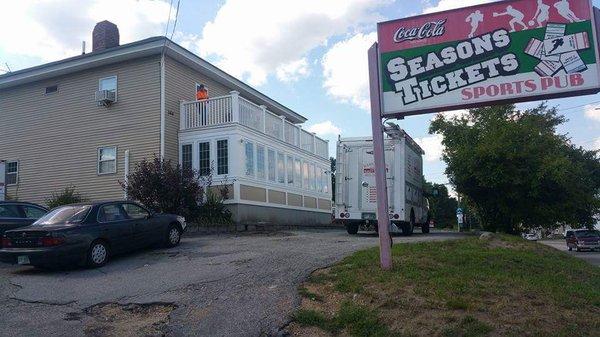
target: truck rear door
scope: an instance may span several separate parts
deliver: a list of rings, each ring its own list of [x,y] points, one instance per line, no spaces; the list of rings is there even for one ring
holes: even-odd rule
[[[360,154],[362,158],[360,162],[362,163],[359,168],[359,185],[361,190],[360,197],[361,206],[360,207],[362,212],[367,212],[375,214],[377,210],[377,191],[375,173],[375,165],[373,152],[373,148],[362,148]],[[393,191],[393,178],[391,175],[393,164],[393,152],[390,146],[386,146],[386,150],[385,154],[386,158],[387,185],[388,193],[388,201],[389,205],[393,205],[392,193]]]

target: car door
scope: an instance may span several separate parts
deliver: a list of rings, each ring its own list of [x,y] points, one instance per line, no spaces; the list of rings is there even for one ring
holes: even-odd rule
[[[161,233],[157,227],[157,219],[152,217],[150,212],[141,206],[134,203],[124,203],[123,208],[129,219],[131,219],[134,223],[134,239],[142,244],[142,245],[147,246],[157,242],[162,237]]]
[[[120,253],[130,251],[139,248],[140,244],[135,240],[134,233],[134,228],[135,222],[128,218],[120,203],[111,203],[100,206],[98,210],[97,220],[100,227],[101,235],[106,238],[109,242],[113,253]]]
[[[4,203],[0,205],[0,236],[4,234],[5,231],[22,227],[23,227],[28,225],[32,223],[26,219],[20,208],[17,204]]]

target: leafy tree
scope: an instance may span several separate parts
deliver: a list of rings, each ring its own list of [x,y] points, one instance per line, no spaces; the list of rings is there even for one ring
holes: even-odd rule
[[[51,196],[45,200],[45,204],[46,204],[48,208],[52,209],[60,206],[79,203],[87,201],[87,199],[83,197],[77,192],[75,186],[65,187],[61,192],[53,192]]]
[[[190,169],[184,169],[179,165],[173,165],[171,161],[162,161],[156,156],[152,161],[144,160],[135,166],[137,167],[128,176],[127,183],[121,182],[121,185],[131,199],[136,200],[140,202],[155,212],[181,215],[190,221],[195,221],[201,212],[200,205],[203,198],[203,189],[197,178],[196,172]]]
[[[435,222],[436,228],[451,228],[455,226],[457,222],[456,217],[456,210],[458,206],[458,201],[454,198],[449,196],[448,190],[446,186],[442,184],[436,184],[425,181],[424,186],[425,196],[428,198],[430,206],[430,213],[431,217]]]
[[[556,128],[567,121],[565,117],[558,114],[556,108],[550,108],[543,102],[535,108],[519,112],[514,105],[493,106],[470,110],[467,116],[445,119],[441,114],[431,123],[430,132],[443,135],[444,152],[443,157],[448,166],[446,172],[451,182],[473,208],[485,229],[512,233],[531,228],[553,228],[565,223],[574,227],[594,225],[595,216],[600,213],[600,160],[596,151],[587,151],[572,145],[566,136],[557,133]]]

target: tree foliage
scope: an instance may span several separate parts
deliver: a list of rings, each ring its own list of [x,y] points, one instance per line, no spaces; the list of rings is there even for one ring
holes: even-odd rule
[[[144,160],[137,164],[132,173],[128,176],[127,183],[121,181],[121,185],[127,193],[129,198],[140,202],[155,212],[181,215],[190,221],[196,220],[201,212],[200,205],[203,198],[203,189],[194,171],[190,169],[184,169],[179,165],[173,165],[171,161],[163,161],[156,157],[152,161]]]
[[[53,192],[51,196],[45,200],[45,204],[46,204],[48,208],[52,209],[60,206],[85,202],[87,199],[83,197],[77,192],[75,186],[70,186],[65,188],[60,192]]]
[[[455,226],[457,222],[456,215],[456,210],[458,206],[458,201],[454,198],[449,196],[448,188],[442,184],[436,184],[425,181],[424,184],[424,192],[429,201],[430,211],[431,218],[435,221],[435,226],[438,228],[451,228]]]
[[[443,135],[444,152],[443,157],[448,166],[446,173],[459,194],[467,198],[486,229],[513,233],[524,229],[542,227],[549,229],[565,223],[574,227],[593,225],[600,210],[600,160],[597,152],[575,147],[566,136],[557,133],[557,127],[566,122],[565,117],[558,114],[556,108],[550,108],[544,103],[532,109],[520,111],[513,105],[494,106],[470,110],[467,116],[445,119],[441,114],[431,123],[430,132]]]

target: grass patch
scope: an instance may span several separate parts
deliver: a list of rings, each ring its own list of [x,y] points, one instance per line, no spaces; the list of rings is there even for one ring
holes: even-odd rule
[[[378,248],[358,252],[344,259],[338,264],[311,277],[307,283],[318,286],[321,302],[313,302],[311,309],[335,314],[317,326],[334,335],[341,331],[354,335],[377,336],[383,333],[420,336],[456,336],[473,337],[490,335],[511,336],[578,336],[580,331],[598,331],[600,327],[600,269],[552,248],[511,236],[499,236],[487,241],[474,237],[459,240],[395,245],[392,250],[394,267],[390,272],[380,270]],[[310,298],[310,292],[300,289],[304,297]]]
[[[306,288],[304,287],[300,287],[298,293],[299,291],[300,296],[311,300],[320,302],[323,300],[322,296],[319,295],[311,292]]]

